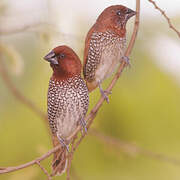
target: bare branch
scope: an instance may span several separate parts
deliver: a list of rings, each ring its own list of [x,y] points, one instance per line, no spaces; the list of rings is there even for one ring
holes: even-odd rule
[[[26,168],[35,164],[37,164],[37,162],[40,162],[45,159],[52,155],[53,153],[60,149],[61,145],[58,146],[49,151],[45,154],[40,157],[37,158],[29,162],[18,166],[10,167],[4,168],[6,167],[0,167],[0,174],[7,173],[15,171]]]
[[[161,12],[161,13],[165,18],[167,21],[169,25],[169,28],[173,29],[177,34],[179,37],[180,39],[180,33],[172,24],[170,18],[166,15],[165,11],[164,11],[160,8],[159,8],[155,2],[156,1],[151,0],[147,0],[154,5],[155,9],[156,9]]]

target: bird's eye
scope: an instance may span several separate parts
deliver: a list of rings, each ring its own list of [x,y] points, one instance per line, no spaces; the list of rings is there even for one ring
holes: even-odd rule
[[[119,12],[118,10],[116,14],[119,16],[121,15],[121,11],[119,9]]]
[[[65,54],[61,53],[59,55],[60,60],[61,58],[62,60],[65,56]]]

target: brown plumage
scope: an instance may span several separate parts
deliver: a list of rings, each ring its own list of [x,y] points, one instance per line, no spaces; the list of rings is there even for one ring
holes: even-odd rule
[[[86,37],[85,45],[84,58],[83,72],[88,88],[91,93],[98,85],[100,89],[103,96],[104,95],[100,85],[106,78],[110,76],[118,65],[124,60],[128,63],[127,57],[124,57],[124,53],[126,45],[126,24],[129,18],[137,14],[132,10],[124,6],[120,5],[114,5],[116,6],[111,6],[107,8],[101,13],[96,22],[89,31]],[[107,98],[106,96],[105,94],[105,98]]]
[[[55,48],[43,58],[48,61],[49,61],[51,66],[53,70],[53,74],[51,78],[49,83],[48,96],[48,118],[52,134],[53,145],[56,146],[60,143],[62,146],[62,148],[54,154],[54,157],[52,165],[53,171],[52,175],[61,174],[66,171],[67,163],[66,157],[68,152],[68,146],[70,142],[67,141],[67,138],[74,132],[78,125],[82,125],[82,128],[87,128],[85,123],[84,118],[88,109],[89,99],[88,94],[88,90],[85,83],[81,77],[81,63],[78,57],[74,51],[70,48],[66,46],[59,46]]]

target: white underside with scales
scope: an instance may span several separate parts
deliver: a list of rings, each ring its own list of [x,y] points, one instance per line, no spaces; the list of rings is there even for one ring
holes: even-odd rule
[[[101,57],[100,64],[98,66],[97,70],[95,72],[95,78],[96,82],[101,82],[107,78],[112,75],[112,74],[118,66],[120,64],[121,60],[124,55],[124,49],[123,49],[121,44],[117,42],[118,43],[116,43],[104,48],[102,52]]]

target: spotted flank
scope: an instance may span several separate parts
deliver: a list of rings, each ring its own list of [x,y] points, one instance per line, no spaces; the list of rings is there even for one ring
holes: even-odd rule
[[[48,98],[48,116],[50,127],[52,131],[52,133],[56,135],[65,139],[71,134],[84,119],[88,109],[89,99],[88,94],[88,90],[83,80],[80,76],[81,75],[78,75],[73,77],[62,81],[58,81],[51,79],[49,83]]]

